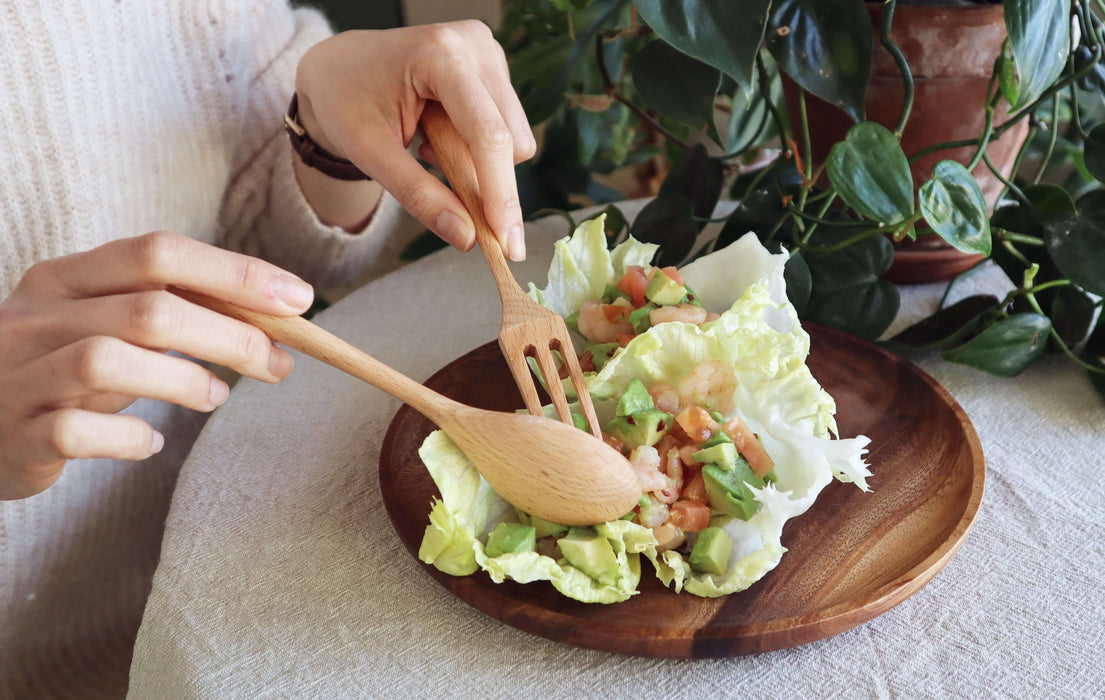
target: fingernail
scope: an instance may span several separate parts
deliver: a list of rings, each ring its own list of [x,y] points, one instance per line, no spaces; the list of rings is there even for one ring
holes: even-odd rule
[[[269,370],[275,376],[281,379],[286,378],[292,371],[294,364],[294,359],[290,353],[274,344],[270,354]]]
[[[522,225],[516,224],[508,231],[508,247],[509,251],[508,256],[510,260],[518,262],[523,261],[526,256],[526,251],[524,235],[524,231]]]
[[[435,233],[445,241],[462,251],[466,251],[472,247],[474,235],[468,228],[463,219],[452,211],[446,210],[440,213],[435,222]]]
[[[303,311],[310,307],[314,299],[314,295],[312,286],[292,276],[286,275],[278,275],[272,283],[272,290],[276,297],[292,309]]]
[[[229,386],[224,382],[216,377],[212,377],[210,381],[209,394],[209,401],[214,406],[221,406],[227,400],[229,393]]]
[[[154,431],[152,437],[151,445],[150,449],[151,455],[159,453],[163,449],[165,441],[164,437],[160,432]]]

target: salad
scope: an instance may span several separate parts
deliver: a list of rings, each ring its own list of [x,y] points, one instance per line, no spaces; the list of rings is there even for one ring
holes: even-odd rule
[[[661,581],[675,591],[713,597],[744,590],[776,566],[785,552],[780,540],[784,522],[807,511],[821,490],[835,478],[867,491],[866,437],[836,438],[835,403],[804,365],[810,342],[787,298],[783,273],[786,254],[770,255],[752,234],[681,269],[651,267],[656,247],[630,238],[608,251],[602,216],[578,225],[572,236],[557,242],[546,288],[530,287],[530,296],[562,316],[578,336],[577,349],[607,442],[622,451],[635,470],[643,492],[637,506],[622,518],[590,528],[567,527],[520,512],[497,495],[444,433],[437,431],[427,437],[419,452],[442,496],[434,500],[418,558],[451,575],[465,576],[482,569],[495,581],[548,581],[564,595],[585,602],[613,603],[637,593],[643,556]],[[552,376],[541,381],[564,381],[565,392],[574,399],[571,383]]]

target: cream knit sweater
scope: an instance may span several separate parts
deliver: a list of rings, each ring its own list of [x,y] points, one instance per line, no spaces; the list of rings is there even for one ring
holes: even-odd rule
[[[32,263],[157,229],[169,230],[271,260],[322,287],[343,281],[378,258],[398,217],[398,206],[387,196],[367,230],[355,236],[319,223],[294,182],[290,150],[280,127],[300,55],[331,31],[317,12],[290,9],[286,0],[23,0],[0,3],[0,155],[0,298],[5,297]],[[24,501],[0,502],[0,697],[117,696],[125,691],[131,651],[157,559],[162,528],[178,471],[205,417],[154,401],[139,401],[130,408],[166,435],[166,449],[147,462],[71,461],[60,481],[46,492]]]

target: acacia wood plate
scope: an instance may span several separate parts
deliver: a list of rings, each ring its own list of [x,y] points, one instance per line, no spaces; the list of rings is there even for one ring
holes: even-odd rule
[[[826,487],[810,510],[785,524],[781,543],[789,550],[776,568],[746,591],[715,599],[675,593],[657,581],[649,563],[643,560],[640,594],[616,605],[584,604],[565,598],[547,583],[493,583],[483,571],[467,577],[451,577],[426,564],[424,569],[452,594],[490,616],[512,626],[566,644],[632,655],[681,658],[725,657],[788,648],[828,637],[869,621],[921,589],[954,555],[971,525],[980,504],[984,483],[984,460],[978,437],[963,410],[941,386],[910,362],[847,334],[808,324],[812,347],[808,364],[815,377],[837,402],[837,418],[842,436],[869,435],[870,493],[837,481]],[[383,500],[395,529],[409,551],[416,557],[436,488],[416,452],[433,425],[410,407],[403,405],[391,423],[382,446],[379,473]],[[495,410],[514,410],[523,404],[495,342],[474,349],[445,367],[426,382],[431,388],[468,404]]]

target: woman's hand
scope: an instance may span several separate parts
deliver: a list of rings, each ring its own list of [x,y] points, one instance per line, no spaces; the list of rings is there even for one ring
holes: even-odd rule
[[[355,31],[339,34],[312,47],[300,61],[296,80],[301,122],[312,138],[329,152],[351,160],[397,198],[404,208],[447,242],[465,251],[474,245],[474,227],[461,202],[406,151],[416,132],[426,100],[440,101],[469,147],[474,161],[488,221],[509,259],[522,260],[525,254],[522,218],[513,165],[534,155],[536,144],[525,115],[511,84],[504,53],[485,24],[475,20],[379,31]],[[431,163],[437,160],[425,144],[419,154]]]
[[[200,411],[210,411],[227,400],[228,386],[200,364],[165,354],[171,350],[222,365],[264,382],[279,382],[292,371],[293,357],[253,327],[188,302],[166,290],[174,286],[202,292],[254,310],[281,315],[298,315],[307,309],[314,298],[311,286],[271,264],[169,233],[159,232],[113,242],[92,250],[39,263],[27,271],[9,297],[0,304],[0,492],[0,499],[24,498],[42,491],[59,479],[67,459],[96,457],[141,460],[161,450],[165,439],[140,418],[116,414],[140,397],[158,399]]]

